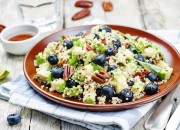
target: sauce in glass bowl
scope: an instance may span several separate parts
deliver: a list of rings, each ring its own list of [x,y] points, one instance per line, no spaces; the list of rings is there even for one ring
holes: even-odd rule
[[[21,41],[29,39],[33,37],[33,35],[29,34],[18,34],[20,35],[16,35],[8,39],[10,41]]]

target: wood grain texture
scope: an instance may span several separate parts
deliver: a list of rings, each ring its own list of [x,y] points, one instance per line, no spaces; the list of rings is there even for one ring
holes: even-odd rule
[[[74,2],[77,0],[60,0],[59,6],[62,22],[59,23],[58,30],[64,28],[83,25],[86,22],[90,22],[95,18],[109,23],[125,25],[143,29],[180,29],[180,1],[178,0],[116,0],[108,0],[113,3],[114,7],[113,12],[104,12],[101,5],[103,0],[94,0],[94,5],[91,9],[91,15],[83,19],[76,21],[72,21],[71,18],[75,12],[76,12],[82,9],[74,7]],[[0,130],[62,130],[87,130],[86,128],[68,123],[67,122],[58,120],[40,112],[36,111],[10,104],[6,101],[0,100]],[[0,42],[0,63],[7,67],[11,72],[9,76],[5,79],[0,81],[0,84],[4,83],[13,79],[22,72],[22,65],[24,56],[15,56],[7,53],[5,53]],[[21,22],[18,15],[15,4],[13,0],[0,0],[0,23],[7,26],[19,23]],[[23,118],[21,123],[16,126],[11,127],[7,123],[6,119],[8,115],[14,113],[21,113]],[[131,130],[144,130],[144,123],[152,110],[151,109]],[[179,98],[180,88],[176,93],[177,101],[174,108],[180,103],[180,96]],[[48,35],[50,33],[46,33],[42,36]],[[178,43],[180,44],[180,33]],[[52,32],[56,31],[56,30],[52,30]]]
[[[178,29],[176,28],[180,27],[180,1],[178,0],[139,0],[140,6],[140,7],[142,10],[142,12],[147,29]]]

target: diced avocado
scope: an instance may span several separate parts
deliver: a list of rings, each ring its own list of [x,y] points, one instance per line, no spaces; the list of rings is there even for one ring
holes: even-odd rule
[[[158,52],[159,51],[151,47],[147,47],[149,48],[145,48],[143,52],[143,55],[146,57],[151,57],[155,58],[157,56]]]
[[[159,74],[158,75],[159,78],[163,80],[166,80],[170,78],[173,71],[173,69],[171,68],[167,69],[165,69],[161,70]]]
[[[95,43],[93,44],[92,45],[94,51],[95,49],[95,52],[104,53],[106,50],[107,48],[103,45],[105,44],[99,43]]]
[[[85,103],[90,104],[94,104],[95,103],[89,96],[85,101]]]
[[[56,91],[60,93],[64,91],[66,84],[66,82],[62,79],[56,79],[52,81],[51,84],[51,89]]]
[[[127,80],[125,76],[123,75],[119,76],[115,76],[114,78],[114,81],[117,83],[114,85],[116,93],[119,94],[120,93],[122,89],[127,88],[128,88],[128,85],[126,81]]]
[[[91,62],[94,58],[94,56],[93,51],[88,51],[90,52],[87,52],[84,58],[84,65],[90,64],[88,63]]]
[[[52,79],[52,73],[50,71],[44,70],[39,70],[38,72],[37,70],[37,74],[42,80],[48,82],[46,83],[50,83]]]
[[[76,63],[78,59],[78,56],[77,55],[73,55],[68,61],[68,63],[70,66],[74,66]]]
[[[92,66],[94,71],[99,70],[103,70],[105,69],[101,66],[93,63],[91,63]]]
[[[137,79],[134,81],[134,85],[132,86],[131,91],[134,93],[138,93],[139,95],[139,93],[144,91],[145,84],[138,78],[139,79]]]
[[[41,63],[42,64],[46,62],[46,60],[43,56],[42,53],[37,53],[39,54],[35,56],[37,65],[38,67]]]
[[[139,42],[135,42],[135,45],[137,49],[141,52],[144,50],[144,45],[142,41],[137,41]]]
[[[85,76],[89,75],[94,71],[92,66],[93,65],[89,64],[76,71],[74,75],[75,75],[76,80],[83,81],[84,81]]]
[[[63,92],[63,97],[71,97],[69,98],[73,97],[76,97],[82,94],[83,90],[80,86],[79,84],[79,86],[71,88],[68,88],[66,87]]]
[[[134,59],[134,52],[133,54],[130,50],[126,49],[124,52],[126,59],[130,61],[133,59]]]
[[[122,63],[120,64],[126,65],[126,59],[124,55],[122,53],[118,52],[115,56],[116,57],[116,61]]]
[[[170,78],[171,75],[173,71],[173,67],[172,69],[166,62],[161,60],[161,62],[160,60],[157,64],[158,67],[162,68],[162,69],[158,75],[160,78],[161,79],[165,80]]]
[[[46,62],[46,63],[41,64],[39,65],[39,69],[44,70],[49,70],[50,68],[50,64]]]

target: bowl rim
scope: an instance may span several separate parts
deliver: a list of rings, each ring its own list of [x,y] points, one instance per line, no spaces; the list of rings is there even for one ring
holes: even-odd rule
[[[31,24],[20,24],[16,25],[13,25],[5,28],[0,34],[0,38],[2,41],[2,43],[9,44],[17,45],[18,44],[22,44],[22,43],[31,41],[39,37],[40,33],[40,29],[36,26]],[[34,36],[30,38],[25,40],[19,41],[10,41],[5,38],[4,37],[5,34],[10,31],[14,29],[15,28],[17,27],[22,28],[26,27],[30,27],[32,29],[33,28],[37,30],[37,31]],[[16,33],[12,34],[15,36],[16,36]]]
[[[92,108],[94,108],[99,107],[103,109],[105,107],[107,108],[110,107],[118,108],[116,109],[117,111],[119,107],[124,107],[124,109],[129,108],[133,108],[127,106],[134,105],[139,106],[156,100],[170,92],[172,89],[176,87],[176,86],[180,81],[180,74],[178,77],[173,83],[168,85],[168,86],[172,86],[164,89],[163,92],[152,95],[151,96],[141,100],[136,100],[132,102],[122,103],[114,105],[112,104],[99,105],[97,104],[88,104],[80,102],[76,102],[71,100],[67,100],[66,98],[59,98],[51,94],[46,92],[43,90],[33,82],[30,80],[32,80],[28,75],[27,71],[26,70],[26,64],[27,58],[29,54],[34,48],[35,46],[39,44],[43,41],[56,34],[62,31],[66,31],[78,28],[89,27],[87,26],[92,27],[98,25],[100,24],[94,24],[90,25],[87,25],[77,26],[60,30],[51,34],[47,36],[41,40],[30,49],[26,55],[24,60],[23,67],[24,74],[26,78],[32,87],[42,95],[45,97],[48,97],[49,99],[59,103],[60,102],[65,105],[67,106],[67,104],[70,106],[79,105],[77,106],[84,107],[79,109],[84,109],[91,110],[91,107],[93,110],[98,111],[105,111],[103,110],[96,110]],[[160,37],[148,32],[147,31],[132,27],[121,25],[110,24],[106,24],[106,25],[111,26],[119,26],[125,28],[127,28],[138,31],[139,32],[145,33],[167,44],[171,47],[178,56],[179,61],[180,59],[180,55],[176,48],[169,42],[163,38]],[[109,111],[108,109],[107,111]],[[45,95],[47,96],[44,96]]]

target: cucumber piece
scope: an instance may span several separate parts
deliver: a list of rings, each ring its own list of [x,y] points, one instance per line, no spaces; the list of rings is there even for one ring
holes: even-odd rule
[[[37,53],[39,54],[35,56],[36,60],[37,67],[38,66],[41,64],[45,63],[46,61],[46,59],[44,58],[42,53]]]
[[[68,60],[68,64],[71,66],[74,66],[78,60],[78,56],[75,55],[73,56]]]
[[[84,58],[84,65],[90,64],[88,63],[91,62],[94,58],[94,56],[93,51],[88,51],[90,52],[87,52]]]
[[[52,81],[51,84],[51,90],[54,90],[60,93],[62,93],[64,91],[66,84],[66,82],[62,79],[56,79]]]
[[[105,69],[101,66],[93,63],[91,63],[92,66],[94,71],[99,70],[103,70]]]
[[[80,86],[79,84],[79,86],[71,88],[68,88],[66,87],[63,92],[63,97],[67,97],[71,98],[72,97],[76,97],[82,94],[83,90]]]
[[[40,70],[36,72],[38,73],[37,74],[42,80],[47,82],[47,84],[51,82],[52,78],[52,73],[50,71],[44,70]]]

